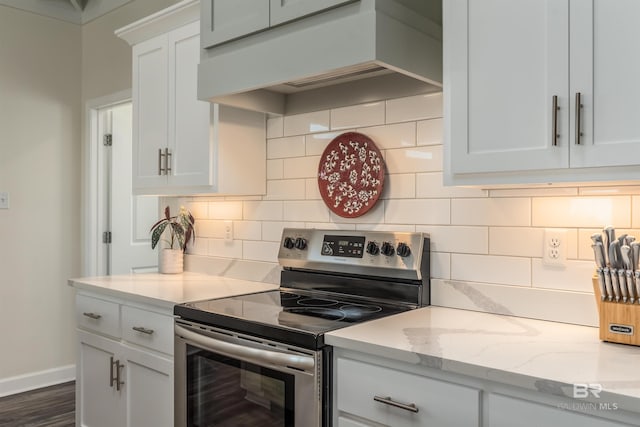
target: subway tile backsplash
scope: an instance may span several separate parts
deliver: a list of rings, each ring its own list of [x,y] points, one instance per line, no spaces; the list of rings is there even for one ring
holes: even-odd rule
[[[588,325],[597,325],[597,315],[591,281],[594,266],[590,235],[610,223],[622,232],[640,236],[640,186],[618,187],[592,184],[562,188],[494,189],[447,187],[442,184],[442,94],[436,93],[270,119],[267,125],[267,194],[263,196],[239,197],[197,197],[175,198],[172,202],[186,205],[196,217],[197,242],[189,250],[186,268],[199,271],[274,282],[279,280],[276,256],[283,227],[308,227],[341,229],[419,231],[431,234],[432,303],[437,305]],[[361,218],[349,219],[332,214],[321,200],[316,180],[319,157],[331,139],[346,131],[357,131],[368,135],[381,150],[387,166],[385,188],[377,205]],[[563,269],[542,264],[544,232],[546,228],[566,229],[567,263]],[[224,241],[224,221],[232,221],[233,241]]]

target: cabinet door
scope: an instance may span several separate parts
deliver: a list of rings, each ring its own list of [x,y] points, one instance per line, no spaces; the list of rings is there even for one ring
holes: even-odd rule
[[[357,0],[270,0],[270,25],[272,26],[296,19],[328,9],[337,6],[353,2]]]
[[[132,427],[170,427],[174,426],[173,373],[173,361],[158,356],[152,353],[142,351],[123,345],[122,353],[125,366],[123,370],[126,393],[126,424],[117,424]]]
[[[164,164],[164,159],[159,158],[159,150],[164,150],[167,146],[167,36],[163,35],[133,46],[132,98],[133,104],[133,190],[166,185],[167,177],[159,170]]]
[[[77,425],[84,427],[111,427],[124,425],[124,417],[125,411],[122,396],[123,391],[118,391],[115,386],[111,384],[111,359],[117,360],[119,346],[118,342],[79,330],[76,393],[77,410],[76,419]]]
[[[168,143],[171,154],[170,162],[171,168],[168,179],[169,186],[193,186],[210,184],[210,170],[212,150],[209,136],[210,104],[197,99],[197,68],[199,61],[199,23],[195,22],[169,33],[168,38],[168,95],[168,118]]]
[[[269,0],[202,0],[201,5],[201,48],[207,48],[265,29],[269,27]]]
[[[580,146],[576,144],[577,127],[572,125],[571,167],[588,167],[626,165],[636,165],[640,162],[636,154],[640,151],[640,57],[637,53],[637,45],[640,38],[640,2],[633,0],[618,0],[614,2],[605,0],[571,2],[571,93],[572,98],[577,93],[581,93],[582,102],[580,130],[581,134]],[[573,100],[572,117],[577,117]]]
[[[568,167],[569,114],[568,83],[568,0],[448,0],[443,2],[444,14],[445,113],[448,166],[452,173],[497,172],[559,168]],[[558,97],[559,111],[552,110],[554,96]],[[557,117],[557,139],[553,138],[554,116]]]
[[[589,416],[562,409],[546,406],[535,403],[494,394],[488,394],[487,400],[488,414],[487,418],[488,420],[487,427],[511,427],[515,426],[522,427],[556,426],[577,427],[622,427],[625,425],[617,422]],[[590,403],[584,402],[581,404],[587,407]]]

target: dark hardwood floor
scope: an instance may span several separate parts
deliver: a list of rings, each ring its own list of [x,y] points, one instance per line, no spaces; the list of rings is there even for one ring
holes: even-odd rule
[[[75,426],[75,381],[0,398],[0,426],[5,427],[64,427]]]

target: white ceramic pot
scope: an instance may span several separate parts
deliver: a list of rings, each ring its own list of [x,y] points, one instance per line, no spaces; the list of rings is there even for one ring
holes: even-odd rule
[[[162,249],[160,253],[159,266],[159,272],[165,274],[174,274],[183,272],[183,263],[184,255],[182,250],[178,249]]]

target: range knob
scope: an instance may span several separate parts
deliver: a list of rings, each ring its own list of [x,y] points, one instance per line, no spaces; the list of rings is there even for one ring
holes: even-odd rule
[[[378,255],[380,251],[380,249],[377,243],[373,241],[369,241],[367,244],[366,248],[366,252],[372,255]]]
[[[293,249],[295,245],[294,239],[293,239],[290,237],[285,237],[283,244],[284,247],[288,249]]]
[[[411,250],[409,246],[406,243],[400,242],[397,247],[396,251],[399,257],[407,257],[411,254]]]
[[[302,250],[306,249],[307,245],[307,243],[306,239],[299,237],[295,239],[295,248]]]
[[[383,242],[382,247],[381,245],[380,251],[383,255],[387,256],[391,256],[394,255],[395,251],[394,247],[391,243],[387,242]]]

